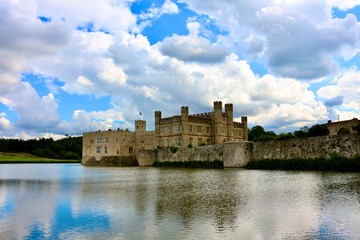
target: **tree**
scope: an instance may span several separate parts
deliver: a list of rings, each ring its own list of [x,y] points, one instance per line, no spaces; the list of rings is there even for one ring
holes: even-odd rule
[[[317,136],[324,136],[329,135],[330,132],[328,128],[325,124],[315,124],[317,125],[313,125],[309,130],[307,135],[310,137]]]
[[[248,133],[248,139],[251,141],[257,141],[268,140],[272,140],[276,138],[277,136],[275,132],[271,131],[265,131],[263,127],[259,125],[257,125],[250,129]]]
[[[280,133],[277,137],[276,139],[280,140],[285,139],[295,138],[294,134],[290,132],[286,133]]]
[[[263,127],[259,125],[253,127],[249,130],[248,135],[248,139],[251,141],[257,141],[261,139],[261,136],[265,135],[265,131]]]
[[[341,128],[340,128],[337,133],[339,135],[346,134],[350,134],[350,130],[347,128],[343,128],[345,127]]]
[[[360,124],[359,124],[356,126],[352,128],[356,131],[357,131],[357,135],[359,135],[360,137]]]

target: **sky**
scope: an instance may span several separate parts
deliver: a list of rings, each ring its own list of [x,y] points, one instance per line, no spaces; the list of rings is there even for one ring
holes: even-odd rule
[[[163,118],[180,114],[180,106],[189,106],[189,114],[213,111],[213,101],[234,104],[234,121],[240,121],[242,116],[248,116],[248,126],[262,125],[266,130],[278,133],[295,131],[305,126],[360,117],[360,0],[354,0],[234,0],[212,1],[184,0],[92,0],[61,1],[35,0],[0,0],[0,138],[15,138],[26,139],[42,137],[51,137],[57,139],[67,136],[81,136],[83,132],[121,128],[133,130],[135,119],[147,120],[147,130],[154,130],[154,111],[161,110]]]

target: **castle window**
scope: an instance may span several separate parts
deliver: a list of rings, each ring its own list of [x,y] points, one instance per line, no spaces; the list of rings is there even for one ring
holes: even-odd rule
[[[95,142],[94,141],[93,138],[90,142],[91,144]]]
[[[107,146],[104,146],[104,153],[107,153]]]
[[[202,145],[202,138],[199,138],[198,141],[198,145]]]
[[[202,126],[198,126],[198,133],[202,133]]]
[[[132,154],[133,150],[133,148],[131,147],[129,147],[129,154]]]
[[[107,145],[109,143],[109,139],[106,137],[105,137],[104,141]]]
[[[165,145],[166,147],[169,146],[169,139],[166,139],[165,141]]]
[[[175,133],[176,132],[180,132],[181,130],[181,125],[180,124],[176,124],[174,125],[173,126],[173,132]]]
[[[192,132],[192,127],[194,126],[190,125],[188,126],[189,128],[189,132]]]
[[[193,138],[188,139],[190,140],[190,143],[192,146],[193,142]]]
[[[160,143],[160,147],[164,147],[164,140],[161,140]]]
[[[101,137],[97,137],[96,140],[97,145],[98,144],[102,143],[102,138]]]
[[[143,140],[141,140],[141,144],[144,144],[145,141]]]
[[[96,153],[101,153],[101,146],[96,146]]]
[[[181,145],[181,138],[176,138],[174,139],[175,143],[175,146],[180,147]]]

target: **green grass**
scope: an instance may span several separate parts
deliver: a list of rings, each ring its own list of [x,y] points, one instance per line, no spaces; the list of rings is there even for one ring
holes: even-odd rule
[[[10,153],[0,152],[0,164],[3,163],[79,163],[82,161],[80,160],[72,160],[56,159],[44,158],[25,153]]]

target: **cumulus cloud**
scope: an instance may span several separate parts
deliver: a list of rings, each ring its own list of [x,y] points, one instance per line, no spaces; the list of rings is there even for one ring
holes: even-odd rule
[[[360,84],[360,72],[355,68],[345,70],[338,74],[329,85],[321,87],[317,92],[318,97],[328,102],[330,98],[330,104],[331,105],[327,104],[328,107],[332,107],[331,103],[341,103],[343,109],[342,111],[342,115],[353,115],[354,116],[349,118],[351,118],[359,116],[360,110],[360,106],[359,102],[360,96],[360,92],[359,88]],[[347,112],[346,114],[343,112]]]
[[[206,14],[213,18],[220,27],[227,30],[230,36],[241,51],[251,57],[263,54],[269,68],[276,74],[280,76],[306,80],[320,78],[337,71],[339,67],[335,60],[336,55],[341,54],[348,59],[359,51],[360,35],[359,26],[354,15],[348,14],[345,19],[333,19],[331,12],[334,6],[345,6],[336,1],[324,1],[320,2],[307,0],[291,1],[242,1],[240,5],[238,1],[231,1],[223,2],[219,1],[207,2],[202,2],[190,0],[184,0],[190,8],[197,12]],[[355,6],[354,1],[348,7]]]
[[[334,98],[329,99],[324,102],[325,104],[325,106],[330,107],[339,106],[337,105],[342,105],[343,103],[343,97],[341,96],[337,96]]]
[[[174,35],[163,40],[160,49],[163,54],[172,57],[176,58],[183,61],[194,61],[198,62],[213,63],[223,61],[227,53],[226,49],[222,46],[215,45],[210,43],[210,41],[204,38],[198,37],[186,36],[182,36]]]
[[[140,112],[148,122],[148,128],[153,128],[154,110],[162,110],[164,116],[179,114],[181,105],[188,105],[193,113],[211,111],[214,99],[234,103],[235,119],[240,120],[241,115],[248,115],[250,123],[278,129],[308,125],[326,119],[329,114],[328,107],[342,103],[346,110],[340,114],[359,112],[359,91],[354,91],[359,85],[360,74],[356,69],[343,72],[327,86],[320,88],[316,95],[309,89],[311,82],[297,81],[301,79],[309,80],[323,77],[330,73],[335,73],[339,67],[335,59],[336,53],[349,60],[358,53],[359,41],[359,25],[353,15],[349,15],[344,19],[332,19],[330,2],[296,1],[254,1],[232,2],[214,1],[208,2],[187,0],[188,7],[197,13],[208,16],[226,35],[208,37],[201,23],[194,18],[188,19],[187,26],[189,34],[180,36],[175,34],[154,45],[150,44],[146,37],[140,33],[143,26],[164,14],[179,14],[179,8],[174,2],[167,0],[160,7],[152,6],[149,11],[136,16],[131,13],[127,1],[96,1],[90,5],[84,0],[73,2],[39,1],[20,2],[4,1],[0,5],[0,16],[7,16],[6,23],[0,20],[0,54],[5,57],[0,59],[0,103],[18,114],[19,119],[12,123],[5,114],[0,115],[0,131],[25,136],[40,134],[80,134],[84,131],[105,130],[118,127],[131,129]],[[105,96],[110,99],[110,105],[100,110],[73,109],[72,119],[63,121],[58,112],[62,92],[79,95],[100,97]],[[22,72],[36,73],[46,79],[49,93],[43,94],[37,93],[31,82],[21,82]],[[249,62],[244,59],[248,58],[263,58],[272,72],[259,77],[251,68]],[[51,19],[47,22],[39,21],[39,15]],[[5,35],[11,28],[14,32],[11,38]],[[91,24],[91,29],[78,29]],[[343,9],[349,7],[338,2]],[[77,14],[80,5],[82,14]]]
[[[0,130],[6,131],[7,130],[11,127],[11,125],[10,121],[6,118],[6,114],[4,113],[0,113]]]
[[[137,32],[141,32],[144,28],[150,26],[154,20],[159,19],[162,15],[167,14],[177,14],[179,13],[179,9],[177,5],[178,4],[176,4],[170,0],[165,0],[162,6],[157,6],[153,3],[151,7],[145,12],[143,12],[138,16],[139,24],[137,27]]]

